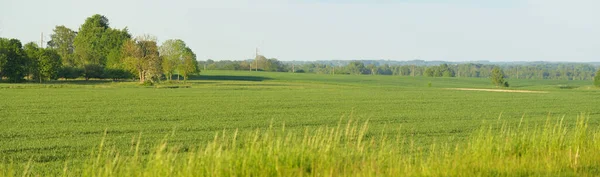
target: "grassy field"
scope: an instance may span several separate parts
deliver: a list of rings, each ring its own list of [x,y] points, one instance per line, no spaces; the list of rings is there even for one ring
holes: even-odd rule
[[[115,151],[129,151],[133,144],[140,144],[140,155],[155,154],[156,147],[166,136],[169,142],[182,149],[193,149],[214,141],[216,133],[238,131],[242,134],[250,134],[258,129],[265,130],[270,126],[281,127],[284,123],[287,131],[301,136],[307,127],[312,130],[325,127],[334,127],[349,120],[362,123],[368,120],[369,128],[363,132],[367,139],[386,137],[409,137],[415,146],[430,149],[432,142],[441,144],[470,142],[474,132],[484,126],[504,125],[515,126],[521,123],[528,125],[544,125],[548,118],[563,118],[566,129],[574,127],[577,117],[583,113],[591,127],[600,125],[600,90],[591,87],[591,81],[523,80],[509,80],[512,89],[543,91],[548,93],[518,93],[451,90],[447,88],[493,88],[489,79],[471,78],[446,78],[328,75],[254,72],[208,71],[184,84],[163,85],[143,87],[131,82],[86,81],[57,81],[50,84],[0,84],[0,159],[4,163],[25,164],[32,160],[31,172],[38,173],[60,174],[65,166],[75,166],[85,163],[99,146],[100,142]]]

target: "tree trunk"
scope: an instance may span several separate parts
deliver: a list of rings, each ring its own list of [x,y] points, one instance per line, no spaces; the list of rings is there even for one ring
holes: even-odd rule
[[[140,83],[144,83],[144,79],[143,72],[141,71],[138,72],[139,74]]]

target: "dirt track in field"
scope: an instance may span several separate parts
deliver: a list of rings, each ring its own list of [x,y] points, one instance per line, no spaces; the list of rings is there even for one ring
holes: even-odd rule
[[[450,90],[454,90],[471,91],[479,91],[496,92],[502,92],[519,93],[548,93],[550,92],[544,91],[540,91],[522,90],[513,90],[495,89],[485,89],[467,88],[446,88],[446,89]]]

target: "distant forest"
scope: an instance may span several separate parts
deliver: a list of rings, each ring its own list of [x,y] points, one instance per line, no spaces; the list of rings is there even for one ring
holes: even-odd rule
[[[356,60],[352,61],[344,60],[310,61],[280,61],[274,58],[268,59],[260,54],[254,59],[239,61],[226,60],[216,61],[210,59],[206,61],[199,61],[198,69],[209,70],[234,70],[284,72],[306,73],[329,74],[366,75],[386,75],[409,76],[448,77],[477,77],[486,78],[490,77],[493,67],[500,67],[503,71],[506,78],[529,79],[581,80],[593,80],[600,65],[600,63],[536,62],[492,62],[486,61],[464,62],[426,61],[421,60],[403,61],[377,60]]]

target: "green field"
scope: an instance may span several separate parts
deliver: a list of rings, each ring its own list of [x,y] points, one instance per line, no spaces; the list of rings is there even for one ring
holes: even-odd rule
[[[132,148],[132,139],[141,134],[141,151],[146,155],[167,136],[170,143],[186,148],[196,147],[213,140],[217,132],[247,132],[285,125],[286,131],[302,133],[306,128],[335,127],[350,120],[362,123],[368,121],[369,129],[364,135],[369,138],[402,136],[411,138],[417,146],[427,147],[431,142],[452,143],[464,142],[475,131],[484,126],[503,124],[516,126],[521,121],[529,125],[542,125],[550,118],[563,118],[568,127],[572,127],[579,115],[584,114],[592,127],[600,125],[600,90],[593,88],[591,81],[527,80],[510,80],[510,89],[544,91],[548,93],[519,93],[451,90],[447,88],[494,88],[489,79],[473,78],[445,78],[351,75],[329,75],[281,73],[219,71],[206,71],[186,83],[161,85],[145,87],[132,82],[90,81],[55,81],[49,84],[0,84],[0,158],[3,162],[21,164],[33,161],[33,171],[39,173],[60,173],[65,165],[76,166],[89,158],[92,151],[98,148],[106,129],[105,146],[124,151]]]

